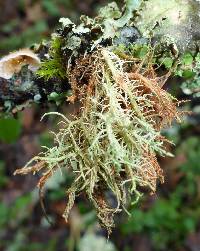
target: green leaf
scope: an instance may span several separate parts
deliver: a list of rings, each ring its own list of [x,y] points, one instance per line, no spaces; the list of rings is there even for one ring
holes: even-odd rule
[[[57,4],[49,0],[43,0],[42,2],[43,6],[48,13],[52,16],[58,16],[60,15],[60,11],[58,7],[57,8]]]
[[[183,222],[183,224],[188,232],[193,232],[195,230],[196,224],[195,219],[191,218],[185,218]]]
[[[0,140],[1,140],[6,143],[12,143],[16,141],[19,137],[21,132],[21,124],[18,120],[11,118],[1,118],[0,121]]]
[[[144,45],[136,44],[132,46],[131,49],[131,54],[135,57],[142,59],[145,58],[145,57],[147,54],[149,50],[149,47],[146,45]]]
[[[162,62],[165,67],[167,68],[165,69],[170,69],[172,67],[173,63],[173,59],[169,57],[165,57],[167,58],[164,58],[163,62]]]
[[[186,70],[184,70],[182,74],[183,77],[186,78],[191,78],[195,76],[195,74],[192,70],[188,69]]]
[[[191,65],[193,61],[193,56],[189,53],[185,53],[182,57],[181,59],[181,63],[187,65]]]

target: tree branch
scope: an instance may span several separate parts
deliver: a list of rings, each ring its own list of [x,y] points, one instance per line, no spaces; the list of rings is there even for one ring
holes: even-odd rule
[[[37,103],[44,104],[53,101],[58,102],[67,98],[70,88],[67,79],[63,79],[63,80],[55,78],[50,79],[47,81],[41,78],[37,78],[32,72],[26,68],[18,74],[15,74],[12,79],[8,79],[0,78],[0,106],[2,111],[8,111],[14,113],[31,103]]]
[[[164,47],[160,50],[164,51],[166,57],[169,63],[169,56],[171,56],[170,47],[174,50],[176,59],[178,54],[190,50],[197,49],[200,43],[199,25],[200,19],[198,15],[200,8],[199,1],[187,1],[182,10],[183,0],[176,1],[172,0],[163,5],[163,1],[159,0],[150,0],[141,5],[142,1],[138,0],[126,0],[127,8],[124,13],[120,11],[115,3],[110,4],[105,8],[101,8],[98,18],[94,19],[84,16],[81,17],[81,24],[77,26],[65,17],[61,19],[62,26],[53,36],[48,46],[42,46],[37,53],[40,59],[46,60],[46,65],[41,64],[43,68],[39,70],[40,77],[29,70],[27,66],[23,66],[21,71],[13,76],[9,79],[0,78],[0,106],[2,111],[10,111],[14,112],[22,108],[28,103],[45,103],[54,101],[58,104],[69,95],[70,87],[68,78],[66,73],[69,61],[75,65],[77,58],[84,57],[84,55],[96,49],[100,46],[107,47],[111,46],[116,47],[122,43],[126,48],[130,45],[148,43],[150,37],[152,42],[161,43]],[[158,5],[153,14],[149,15],[149,10]],[[130,11],[132,9],[132,16]]]

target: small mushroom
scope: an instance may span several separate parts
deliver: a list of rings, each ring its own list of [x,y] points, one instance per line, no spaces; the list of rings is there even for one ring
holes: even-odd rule
[[[11,79],[14,73],[18,73],[20,72],[22,67],[26,65],[28,65],[29,70],[33,71],[33,72],[37,70],[39,68],[40,64],[40,60],[38,56],[32,51],[29,49],[21,49],[21,50],[11,53],[0,60],[0,77],[6,79]]]

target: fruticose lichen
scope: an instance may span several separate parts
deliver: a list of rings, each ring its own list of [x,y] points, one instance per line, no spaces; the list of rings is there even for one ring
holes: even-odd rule
[[[103,226],[110,232],[114,224],[114,215],[122,210],[126,210],[130,196],[133,203],[137,202],[142,193],[140,189],[145,187],[150,193],[155,193],[157,181],[164,181],[163,173],[157,161],[156,155],[171,156],[166,149],[165,145],[169,143],[161,134],[161,130],[172,123],[174,119],[180,121],[180,113],[177,108],[179,102],[163,89],[166,80],[177,68],[172,66],[178,58],[177,53],[170,52],[170,42],[165,48],[164,53],[155,56],[155,47],[150,44],[149,37],[142,37],[141,14],[138,18],[138,13],[142,10],[141,1],[127,1],[127,10],[122,14],[115,3],[109,4],[107,8],[100,9],[100,15],[93,19],[85,16],[81,16],[81,24],[77,26],[67,18],[60,19],[62,26],[53,37],[49,47],[49,53],[43,57],[42,66],[37,73],[40,78],[50,79],[55,77],[59,79],[67,78],[67,82],[70,86],[72,94],[67,101],[74,102],[78,101],[80,108],[78,114],[71,119],[62,114],[54,112],[45,115],[59,115],[62,119],[62,126],[58,133],[55,133],[55,145],[32,159],[24,168],[17,170],[14,174],[22,174],[42,172],[38,185],[42,195],[46,181],[59,169],[73,173],[73,182],[67,189],[67,205],[63,215],[66,220],[77,196],[81,193],[85,193],[96,209],[98,217]],[[107,190],[115,197],[116,206],[112,205],[107,196]],[[157,75],[158,67],[165,67],[164,76]],[[130,23],[135,21],[137,28]],[[125,33],[125,37],[119,37]]]
[[[72,120],[70,120],[61,114],[63,126],[55,136],[56,146],[48,149],[40,156],[34,158],[22,169],[15,172],[19,174],[33,173],[43,170],[44,172],[37,186],[42,190],[47,179],[51,177],[57,169],[66,169],[74,173],[74,181],[67,191],[68,200],[66,209],[63,216],[67,219],[76,197],[81,192],[85,192],[96,209],[101,223],[110,231],[114,225],[113,216],[127,206],[127,200],[129,193],[132,197],[132,202],[136,202],[140,196],[140,187],[147,187],[152,194],[156,191],[157,180],[163,181],[163,175],[156,158],[157,153],[163,156],[170,155],[164,148],[165,137],[161,136],[160,130],[171,122],[174,118],[179,119],[179,115],[176,106],[176,100],[159,86],[159,82],[152,67],[144,68],[141,61],[127,61],[120,58],[109,49],[99,48],[97,51],[79,60],[72,72],[71,81],[74,95],[81,97],[82,106],[79,115]],[[106,198],[106,193],[109,189],[115,197],[118,205],[113,209]],[[83,84],[80,78],[81,74],[88,82]],[[75,80],[74,76],[79,77],[79,82]],[[32,167],[28,166],[35,163]]]

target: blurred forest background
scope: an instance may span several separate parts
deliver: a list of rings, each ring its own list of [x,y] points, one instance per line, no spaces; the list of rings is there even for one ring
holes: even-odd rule
[[[166,183],[159,186],[157,193],[152,196],[143,196],[139,204],[131,206],[129,210],[132,216],[122,215],[116,219],[116,226],[108,242],[106,232],[99,227],[94,211],[85,198],[81,196],[77,200],[70,217],[69,223],[65,224],[62,214],[66,204],[65,191],[66,183],[70,181],[70,176],[65,174],[56,176],[48,182],[45,198],[45,205],[48,216],[53,224],[49,225],[41,208],[37,189],[35,188],[38,178],[30,175],[26,177],[13,176],[14,170],[24,165],[29,159],[40,151],[40,145],[49,146],[53,142],[48,130],[54,130],[57,122],[53,116],[43,122],[39,121],[44,112],[58,110],[55,104],[50,107],[36,107],[28,108],[18,115],[15,119],[4,114],[0,118],[0,251],[86,251],[200,251],[200,245],[200,122],[200,103],[197,98],[190,96],[185,97],[181,90],[179,81],[171,83],[171,92],[179,98],[191,99],[190,103],[186,105],[186,109],[194,111],[192,115],[184,117],[184,122],[180,125],[176,124],[170,129],[164,132],[177,145],[170,148],[176,157],[160,159],[161,166],[164,170]],[[42,40],[48,38],[57,25],[60,17],[69,17],[78,22],[79,15],[83,14],[94,16],[99,7],[110,2],[105,0],[14,0],[0,0],[0,57],[13,50],[29,46]],[[60,110],[65,113],[74,108],[63,106]]]

